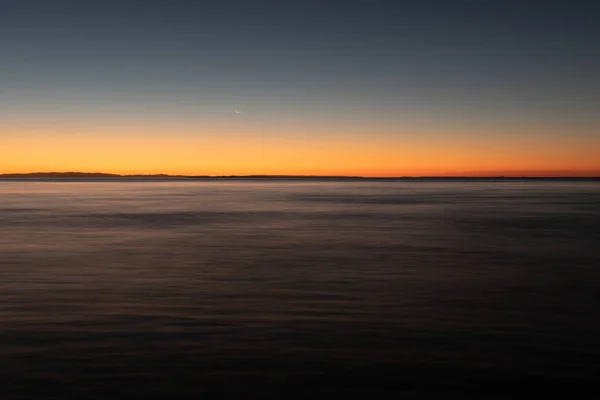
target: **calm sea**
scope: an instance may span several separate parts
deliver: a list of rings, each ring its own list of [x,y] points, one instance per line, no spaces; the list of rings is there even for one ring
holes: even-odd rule
[[[374,181],[360,182],[228,181],[0,181],[0,394],[5,398],[105,398],[116,395],[132,398],[169,397],[200,393],[236,394],[240,398],[322,393],[397,390],[409,395],[456,393],[465,396],[513,396],[516,392],[570,390],[593,387],[600,369],[600,181]]]

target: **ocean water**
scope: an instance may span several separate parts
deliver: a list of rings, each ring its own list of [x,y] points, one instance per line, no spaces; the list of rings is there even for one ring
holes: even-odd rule
[[[0,181],[0,394],[5,398],[157,398],[206,393],[234,394],[243,399],[298,394],[399,391],[407,396],[458,394],[464,397],[511,397],[518,392],[593,389],[600,370],[600,181],[374,181],[358,182],[260,181],[30,181]]]

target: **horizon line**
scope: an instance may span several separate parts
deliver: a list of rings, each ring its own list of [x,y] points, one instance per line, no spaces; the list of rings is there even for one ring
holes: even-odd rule
[[[153,174],[124,174],[97,172],[83,172],[69,171],[67,172],[38,172],[16,173],[0,173],[0,178],[37,178],[129,178],[160,178],[164,179],[175,178],[202,178],[206,179],[213,178],[282,178],[345,179],[451,179],[565,179],[600,179],[600,175],[556,175],[552,174],[542,175],[498,174],[482,175],[414,175],[380,176],[342,175],[317,175],[295,174],[258,174],[238,175],[234,174],[226,175],[196,175],[159,173]]]

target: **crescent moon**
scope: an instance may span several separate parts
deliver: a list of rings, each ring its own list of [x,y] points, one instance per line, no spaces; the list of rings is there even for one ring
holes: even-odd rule
[[[236,108],[234,108],[235,113],[239,114],[241,112]]]

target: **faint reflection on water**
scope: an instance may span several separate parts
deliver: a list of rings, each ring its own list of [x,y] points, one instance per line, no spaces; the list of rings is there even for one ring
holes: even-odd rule
[[[165,182],[4,182],[0,182],[0,351],[1,391],[14,395],[36,389],[45,393],[122,393],[155,394],[216,389],[330,388],[457,388],[499,391],[501,387],[490,382],[520,382],[524,379],[593,381],[600,359],[600,326],[596,318],[600,303],[600,185],[596,182]]]

